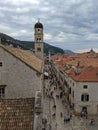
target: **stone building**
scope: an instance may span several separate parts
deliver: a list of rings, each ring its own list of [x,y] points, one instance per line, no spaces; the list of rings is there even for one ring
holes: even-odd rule
[[[42,86],[43,60],[43,26],[40,22],[36,23],[34,28],[35,30],[35,55],[33,52],[24,50],[10,46],[7,46],[0,44],[0,129],[5,130],[37,130],[35,129],[41,130],[42,120],[42,92]]]
[[[39,21],[35,24],[34,29],[34,40],[35,48],[35,52],[36,56],[37,56],[42,59],[43,59],[44,53],[43,47],[44,49],[43,40],[43,27],[42,23],[39,22]]]
[[[12,48],[14,47],[0,45],[0,79],[0,97],[3,98],[7,98],[5,99],[12,98],[20,98],[31,97],[35,97],[35,92],[39,90],[41,90],[41,71],[43,63],[43,61],[35,56],[34,54],[28,51],[25,51],[21,49],[17,48]]]
[[[34,121],[37,113],[39,121],[39,126],[41,126],[42,110],[37,112],[35,110],[35,97],[37,91],[41,92],[42,84],[42,80],[41,78],[43,61],[37,57],[32,53],[30,51],[26,51],[18,48],[14,48],[9,46],[0,45],[0,90],[0,114],[2,118],[1,117],[0,124],[0,128],[3,130],[13,130],[17,129],[19,130],[23,130],[27,129],[30,130],[34,129],[35,130],[33,124],[34,126]],[[41,109],[41,98],[40,100],[40,107]],[[36,109],[40,109],[38,108],[36,108]]]
[[[57,69],[58,71],[56,71],[59,78],[59,71],[61,69],[62,69],[64,73],[62,77],[66,78],[64,84],[66,84],[65,86],[67,98],[69,102],[70,105],[74,107],[75,112],[79,114],[79,113],[83,111],[87,111],[89,115],[91,114],[96,115],[94,114],[98,114],[98,78],[98,53],[94,52],[92,49],[88,52],[77,54],[59,54],[52,57],[53,61],[58,69]]]
[[[85,69],[78,73],[74,70],[73,70],[70,72],[68,78],[67,76],[67,81],[69,88],[69,100],[71,105],[75,107],[74,108],[75,111],[80,113],[82,111],[88,111],[86,112],[90,115],[93,115],[98,114],[98,67],[91,67],[92,66],[85,68]]]

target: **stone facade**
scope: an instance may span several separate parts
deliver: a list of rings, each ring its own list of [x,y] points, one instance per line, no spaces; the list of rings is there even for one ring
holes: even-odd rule
[[[70,76],[68,82],[69,87],[69,91],[71,88],[71,92],[69,92],[69,100],[72,106],[74,103],[74,110],[77,112],[81,112],[84,107],[88,108],[87,109],[88,114],[93,115],[98,114],[98,82],[78,82],[74,81]],[[81,97],[82,95],[86,95],[85,94],[89,95],[89,97],[88,101],[84,100],[86,101],[80,101],[82,100]],[[87,88],[83,87],[86,86],[87,86]]]
[[[43,41],[43,25],[38,21],[39,22],[35,24],[34,31],[34,40],[35,48],[35,52],[36,56],[37,56],[42,59],[43,59],[44,54],[43,56],[44,52],[44,48]]]
[[[41,90],[41,82],[40,75],[38,75],[38,72],[31,68],[25,63],[23,62],[19,59],[10,53],[5,50],[1,47],[0,50],[0,61],[2,64],[2,66],[0,66],[0,85],[6,85],[5,90],[5,97],[6,99],[11,98],[20,98],[31,97],[35,97],[35,93],[37,90]]]

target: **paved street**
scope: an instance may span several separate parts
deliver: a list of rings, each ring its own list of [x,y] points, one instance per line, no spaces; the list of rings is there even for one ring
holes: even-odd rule
[[[43,108],[44,106],[43,110],[44,112],[43,116],[48,119],[47,120],[46,130],[94,130],[98,130],[98,117],[89,117],[89,115],[87,120],[84,116],[83,118],[75,116],[72,112],[72,118],[68,123],[64,123],[64,117],[65,113],[67,113],[68,109],[70,112],[69,108],[65,107],[64,103],[63,105],[62,102],[62,98],[57,98],[56,95],[59,95],[61,91],[58,86],[57,89],[54,89],[55,85],[50,86],[49,81],[49,79],[45,80],[45,85],[43,97]],[[95,123],[94,125],[90,125],[90,121],[92,118],[95,119]],[[49,97],[50,92],[53,92],[52,97]],[[50,129],[49,124],[51,125],[51,129]],[[56,105],[56,107],[52,107],[55,105]],[[62,111],[62,115],[61,117],[61,113]],[[67,107],[67,104],[66,105]]]
[[[50,124],[51,122],[51,114],[50,103],[50,99],[45,95],[45,91],[43,94],[43,118],[47,119],[47,124]],[[45,81],[45,90],[47,88],[49,83],[47,82],[49,81]],[[49,127],[46,125],[47,130],[48,130]]]

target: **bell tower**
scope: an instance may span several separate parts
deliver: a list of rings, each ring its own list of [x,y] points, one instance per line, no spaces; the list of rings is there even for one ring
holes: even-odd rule
[[[44,50],[43,49],[43,27],[42,23],[39,22],[39,19],[38,22],[35,24],[34,29],[34,41],[35,49],[35,53],[39,58],[43,59]]]

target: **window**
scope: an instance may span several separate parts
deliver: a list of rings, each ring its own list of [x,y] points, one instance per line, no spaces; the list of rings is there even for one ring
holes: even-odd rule
[[[69,88],[69,92],[71,95],[71,88]]]
[[[82,111],[87,112],[87,107],[82,107]]]
[[[74,97],[74,92],[73,90],[72,96]]]
[[[37,51],[41,51],[41,48],[37,48]]]
[[[41,42],[41,38],[39,38],[39,42]]]
[[[89,87],[86,85],[84,85],[83,88],[86,89]]]
[[[38,42],[38,37],[37,40]]]
[[[37,39],[37,42],[41,42],[41,38],[39,36]]]
[[[38,32],[40,32],[40,29],[38,29]]]
[[[82,94],[81,97],[81,101],[85,101],[83,102],[89,101],[89,95],[87,94]]]
[[[4,98],[5,96],[5,86],[7,85],[0,85],[0,98]]]
[[[0,62],[0,67],[2,67],[2,62]]]

